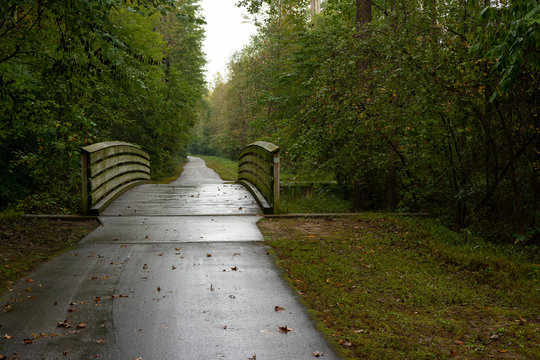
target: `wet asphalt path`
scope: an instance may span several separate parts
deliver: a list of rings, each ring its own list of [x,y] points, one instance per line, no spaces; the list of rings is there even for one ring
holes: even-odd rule
[[[246,359],[256,354],[256,359],[314,359],[312,353],[317,350],[324,354],[323,359],[338,359],[315,328],[294,294],[281,278],[256,226],[259,210],[248,192],[236,185],[225,184],[197,158],[191,158],[179,180],[167,185],[144,185],[130,190],[109,207],[102,218],[103,225],[83,240],[76,249],[62,254],[41,266],[2,297],[5,312],[0,313],[0,334],[8,334],[0,340],[0,356],[22,359]],[[293,329],[290,333],[280,333],[278,326],[286,326]],[[275,306],[284,307],[284,311],[275,312]]]

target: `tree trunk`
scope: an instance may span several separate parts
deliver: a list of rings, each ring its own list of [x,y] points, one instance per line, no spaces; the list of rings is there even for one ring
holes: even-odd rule
[[[360,24],[364,24],[372,22],[371,4],[371,0],[356,0],[356,16],[357,30],[358,32],[358,27]]]
[[[397,194],[396,190],[397,186],[397,168],[396,164],[397,156],[391,147],[389,150],[389,156],[388,160],[386,178],[385,185],[385,189],[384,208],[387,210],[394,210],[397,205]]]
[[[372,18],[371,11],[371,0],[356,0],[356,37],[361,40],[365,35],[364,27],[371,22]],[[362,97],[366,97],[370,90],[370,84],[365,79],[363,74],[368,68],[367,54],[358,54],[358,59],[356,63],[356,71],[358,76],[360,95]],[[358,180],[355,180],[353,184],[353,205],[355,210],[360,210],[364,205],[364,200],[363,191]],[[358,109],[364,109],[365,105],[361,103]]]

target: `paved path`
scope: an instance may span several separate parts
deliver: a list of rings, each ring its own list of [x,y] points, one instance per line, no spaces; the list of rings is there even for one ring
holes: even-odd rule
[[[312,352],[319,349],[324,355],[323,359],[338,359],[315,328],[294,294],[281,278],[266,248],[259,241],[263,239],[256,226],[258,210],[250,194],[240,187],[222,183],[197,157],[191,159],[180,179],[168,185],[146,185],[130,190],[109,207],[102,218],[103,225],[83,240],[75,250],[64,253],[37,268],[30,276],[32,282],[20,281],[13,291],[3,295],[2,302],[11,305],[11,311],[0,313],[0,333],[12,336],[0,339],[0,355],[23,359],[187,359],[248,359],[256,354],[257,359],[313,359]],[[279,332],[278,326],[287,326],[294,329],[287,334]],[[274,306],[284,307],[286,311],[274,312]],[[57,327],[64,320],[70,327]],[[24,339],[33,339],[31,344],[23,344]]]

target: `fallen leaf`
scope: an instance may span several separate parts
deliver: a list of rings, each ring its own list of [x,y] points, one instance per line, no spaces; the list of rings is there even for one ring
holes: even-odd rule
[[[87,324],[83,322],[79,323],[76,327],[79,329],[81,329],[86,328]]]
[[[235,256],[240,256],[240,253],[236,252],[232,255]]]
[[[457,356],[457,352],[456,351],[452,349],[449,354],[451,357],[455,357]]]
[[[112,297],[113,299],[118,298],[126,298],[129,296],[127,295],[123,295],[113,294]]]
[[[27,287],[26,290],[28,292],[32,292],[32,289],[29,287]]]
[[[33,282],[33,279],[32,279],[28,277],[25,279],[25,282],[30,283],[28,282]]]
[[[460,340],[456,340],[455,343],[458,345],[464,345],[464,342]]]
[[[70,313],[77,311],[76,310],[75,308],[69,308],[68,307],[67,312],[71,312]]]
[[[143,264],[143,268],[142,266],[143,269],[148,269],[148,265],[147,264]]]
[[[100,280],[110,279],[109,278],[109,276],[102,276],[97,278]]]
[[[278,326],[279,331],[282,333],[287,333],[291,331],[293,331],[293,329],[288,327],[289,326]]]
[[[96,296],[94,298],[93,296],[93,300],[96,302],[94,303],[99,303],[101,302],[101,298],[100,296]]]
[[[68,356],[69,352],[70,351],[63,351],[63,354],[66,358]]]
[[[319,357],[323,355],[323,353],[317,350],[315,351],[311,354],[315,357]]]
[[[123,245],[122,243],[121,248],[125,248],[128,246],[124,244]]]
[[[249,360],[256,360],[256,354],[253,355],[253,356],[248,359]]]
[[[177,251],[180,251],[180,248],[178,247],[174,249]]]
[[[96,341],[98,344],[101,344],[105,341],[101,338]]]
[[[158,256],[162,256],[163,254],[164,253],[159,253]]]
[[[238,269],[236,266],[230,269],[233,271],[237,271]]]
[[[211,257],[212,255],[208,253],[206,255],[207,257]]]
[[[501,349],[497,351],[500,353],[506,353],[509,351],[505,349]]]
[[[148,239],[150,237],[147,235],[146,234],[145,239]]]
[[[355,332],[353,333],[359,333],[357,334],[363,333],[366,331],[362,329],[358,329],[353,331]]]
[[[26,338],[23,340],[23,344],[28,345],[28,344],[32,344],[33,340],[29,338]]]
[[[14,337],[12,336],[11,336],[6,333],[5,333],[3,337],[6,339],[10,339]]]
[[[69,328],[71,327],[67,320],[63,321],[57,323],[57,327],[65,328]]]
[[[285,308],[279,306],[275,306],[274,310],[277,312],[282,311],[286,310],[285,309]]]

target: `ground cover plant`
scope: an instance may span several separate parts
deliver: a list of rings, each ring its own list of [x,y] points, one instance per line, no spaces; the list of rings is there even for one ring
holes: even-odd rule
[[[457,233],[439,225],[435,220],[377,214],[368,214],[354,217],[277,219],[269,218],[261,221],[259,225],[286,278],[320,323],[321,330],[343,351],[346,359],[447,359],[456,358],[479,359],[536,359],[540,357],[540,301],[538,281],[540,270],[538,249],[496,245],[465,233]]]
[[[215,156],[197,156],[205,161],[207,166],[217,172],[221,179],[227,181],[236,181],[238,174],[238,162],[227,158]]]
[[[99,225],[98,221],[94,219],[86,220],[31,219],[18,215],[2,215],[0,219],[0,294],[9,289],[13,282],[25,276],[32,269],[41,262],[48,260],[59,252],[70,248]]]

